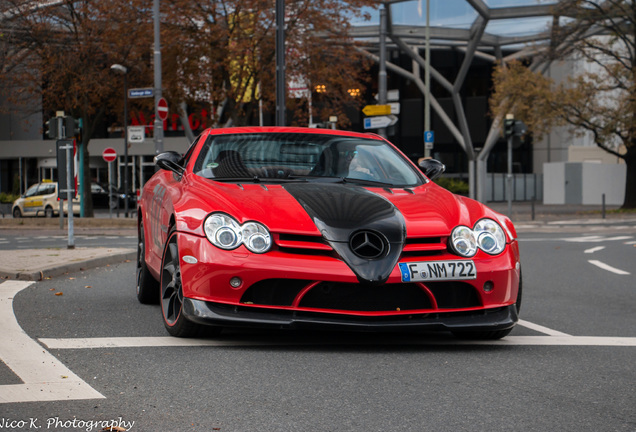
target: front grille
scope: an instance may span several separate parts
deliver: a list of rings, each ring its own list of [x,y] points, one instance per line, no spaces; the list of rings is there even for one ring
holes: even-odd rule
[[[424,309],[430,309],[432,305],[425,291],[416,284],[388,284],[377,286],[369,286],[358,284],[350,284],[323,282],[311,289],[302,299],[299,306],[305,308],[327,309],[357,311],[394,311]]]
[[[303,288],[308,285],[311,281],[304,280],[282,279],[268,279],[259,282],[249,287],[243,295],[241,299],[241,303],[262,305],[281,306],[292,306],[294,300]]]
[[[464,308],[481,307],[481,301],[474,287],[470,284],[465,282],[444,281],[442,282],[428,282],[426,285],[435,298],[439,309]]]
[[[281,279],[262,280],[248,288],[241,298],[241,303],[249,305],[276,306],[289,308],[334,310],[364,312],[384,312],[418,310],[440,311],[446,309],[469,309],[481,306],[481,301],[474,287],[467,282],[432,282],[425,285],[420,283],[388,284],[373,286],[354,283],[321,282],[305,280]]]
[[[293,254],[315,255],[326,256],[333,256],[335,253],[329,244],[324,240],[322,236],[314,236],[287,234],[274,234],[273,239],[278,249],[282,252]]]
[[[420,238],[407,238],[402,251],[402,256],[431,256],[441,254],[447,250],[447,237],[424,237]]]

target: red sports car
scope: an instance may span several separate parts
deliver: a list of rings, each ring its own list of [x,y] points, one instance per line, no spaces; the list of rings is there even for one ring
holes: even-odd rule
[[[510,220],[473,200],[453,194],[430,180],[444,171],[442,163],[428,159],[420,163],[421,170],[388,141],[376,135],[322,129],[252,127],[204,130],[184,155],[173,152],[161,153],[154,158],[160,170],[145,184],[139,206],[139,240],[137,270],[137,297],[143,303],[159,302],[167,330],[172,336],[193,336],[205,325],[220,329],[225,326],[242,326],[404,331],[414,329],[447,330],[460,337],[494,339],[506,336],[517,322],[521,298],[521,273],[516,232]]]

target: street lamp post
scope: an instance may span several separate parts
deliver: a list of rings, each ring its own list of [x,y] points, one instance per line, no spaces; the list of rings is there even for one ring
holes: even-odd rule
[[[126,218],[128,218],[128,137],[127,128],[128,110],[127,78],[128,68],[120,64],[113,64],[110,69],[118,73],[123,74],[124,80],[124,118],[123,122],[124,128],[124,194],[124,213]]]

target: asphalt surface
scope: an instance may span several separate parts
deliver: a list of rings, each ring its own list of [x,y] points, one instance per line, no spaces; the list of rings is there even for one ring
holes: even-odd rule
[[[529,214],[513,218],[519,232],[524,278],[524,298],[519,325],[504,340],[475,345],[456,340],[449,334],[353,334],[337,332],[293,332],[225,329],[221,335],[187,340],[167,336],[158,305],[142,305],[135,299],[135,259],[73,271],[36,282],[8,280],[0,281],[0,305],[5,313],[0,314],[0,418],[25,423],[5,430],[87,431],[92,422],[116,421],[129,423],[124,430],[155,431],[239,432],[265,430],[278,431],[545,431],[636,431],[634,349],[636,345],[633,274],[623,275],[594,266],[591,261],[604,262],[616,270],[633,271],[636,231],[636,214],[607,215],[606,220],[593,210],[570,209],[532,220]],[[40,241],[30,252],[53,255],[65,247],[49,248],[42,237],[63,235],[64,231],[42,220],[0,227],[0,238],[6,238],[9,255],[24,253],[18,247]],[[123,244],[134,245],[135,221],[114,227],[94,219],[77,234],[105,239],[118,232]],[[22,399],[9,401],[9,385],[25,389]],[[44,259],[25,256],[25,263]],[[75,250],[80,260],[88,252]],[[30,343],[33,357],[24,354]]]

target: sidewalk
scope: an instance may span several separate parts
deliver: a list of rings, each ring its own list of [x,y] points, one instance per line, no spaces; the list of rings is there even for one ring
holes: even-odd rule
[[[39,280],[81,270],[129,261],[136,261],[136,250],[128,248],[83,248],[77,247],[73,249],[62,248],[32,249],[0,250],[0,278],[27,280]],[[137,235],[137,218],[109,218],[107,212],[105,217],[101,214],[94,218],[84,218],[74,217],[73,222],[75,235],[133,236]],[[3,231],[10,231],[12,235],[32,235],[35,230],[39,236],[68,235],[67,226],[68,221],[64,218],[64,224],[61,230],[59,218],[27,218],[15,219],[11,217],[0,218],[0,237]]]
[[[48,249],[34,249],[0,250],[0,278],[37,281],[67,273],[129,261],[136,261],[136,250],[125,248],[81,248],[67,249],[52,248]]]
[[[0,278],[31,280],[40,280],[70,272],[132,260],[136,260],[136,250],[120,248],[89,248],[57,249],[0,250]],[[538,230],[556,230],[561,231],[567,227],[574,227],[580,231],[580,227],[628,225],[636,229],[636,213],[609,213],[615,207],[608,207],[603,219],[601,206],[565,205],[545,205],[538,203],[533,206],[531,202],[513,202],[512,207],[512,219],[519,232]],[[79,235],[106,235],[137,236],[137,218],[109,218],[107,213],[93,218],[74,218],[74,234]],[[58,235],[67,233],[66,221],[61,231],[59,218],[29,218],[15,219],[8,217],[0,219],[0,237],[2,232],[8,230],[14,235],[28,235],[37,230],[38,235]],[[487,203],[494,210],[503,214],[508,214],[507,202]]]

